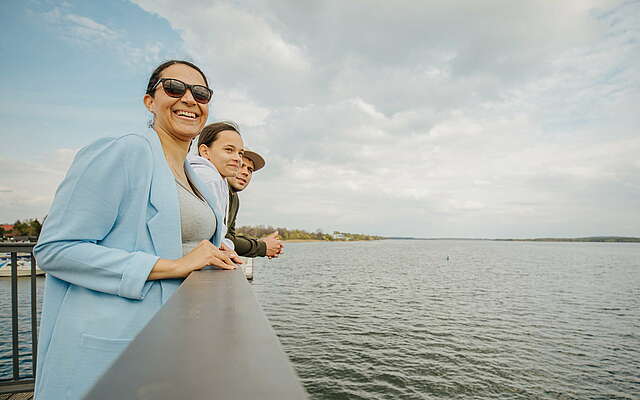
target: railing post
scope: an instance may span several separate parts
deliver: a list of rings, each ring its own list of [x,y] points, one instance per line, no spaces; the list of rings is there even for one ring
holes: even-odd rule
[[[13,379],[17,381],[19,378],[19,360],[18,321],[18,293],[17,280],[18,276],[17,265],[17,252],[11,252],[11,268],[12,272],[11,277],[11,293],[12,315],[12,352],[13,374]]]
[[[31,293],[31,326],[32,348],[32,373],[35,380],[37,362],[38,334],[37,309],[36,263],[36,259],[32,251],[30,255],[31,267],[31,272],[30,281],[31,285],[30,289]]]
[[[11,357],[7,357],[6,362],[12,362],[10,379],[0,378],[0,399],[6,398],[4,394],[29,392],[33,391],[37,362],[37,334],[38,330],[37,305],[37,283],[36,279],[37,269],[36,262],[33,252],[34,243],[10,242],[12,243],[2,242],[0,246],[0,253],[10,253],[10,265],[2,268],[2,279],[10,279],[11,295],[11,343],[12,347]],[[20,356],[19,315],[19,292],[18,279],[21,271],[18,267],[18,257],[20,253],[30,254],[31,262],[30,274],[31,284],[31,314],[32,365],[33,377],[27,376],[30,374],[20,370]],[[5,271],[10,273],[5,275]]]

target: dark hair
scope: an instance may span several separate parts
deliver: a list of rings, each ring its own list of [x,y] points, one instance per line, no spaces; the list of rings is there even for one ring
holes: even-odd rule
[[[200,145],[204,144],[208,147],[217,140],[220,132],[229,130],[237,133],[240,135],[239,129],[235,123],[228,121],[222,121],[214,123],[208,125],[203,128],[199,135],[197,150],[199,156],[200,152],[199,151]]]
[[[182,60],[169,60],[159,65],[153,72],[149,80],[147,88],[146,93],[153,97],[154,96],[153,91],[154,87],[160,79],[160,76],[163,70],[174,64],[183,64],[188,66],[196,70],[200,73],[204,80],[207,87],[209,86],[206,76],[200,68],[192,63],[188,61]]]

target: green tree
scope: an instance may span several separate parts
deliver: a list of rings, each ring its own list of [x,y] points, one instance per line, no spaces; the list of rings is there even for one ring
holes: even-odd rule
[[[27,233],[28,226],[22,222],[19,219],[15,221],[13,231],[14,235],[21,236],[25,236],[29,233]]]
[[[38,219],[28,219],[23,222],[18,220],[14,223],[14,227],[13,232],[16,236],[25,236],[38,237],[41,231],[42,226]]]
[[[42,227],[42,225],[37,218],[36,218],[29,222],[30,232],[30,236],[33,236],[38,237],[41,231]]]

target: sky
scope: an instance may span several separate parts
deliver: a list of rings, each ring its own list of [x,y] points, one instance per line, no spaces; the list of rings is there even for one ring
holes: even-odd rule
[[[0,4],[0,86],[5,90],[0,99],[0,224],[46,215],[56,189],[78,149],[102,137],[145,131],[150,116],[141,102],[150,73],[162,61],[174,58],[191,60],[203,68],[215,93],[208,121],[234,120],[239,123],[246,145],[264,156],[268,165],[254,175],[252,184],[242,193],[237,225],[268,225],[331,232],[335,230],[389,236],[486,238],[573,237],[600,235],[640,236],[640,0],[492,1],[337,1],[253,0],[176,2],[172,0],[92,1],[3,0]]]

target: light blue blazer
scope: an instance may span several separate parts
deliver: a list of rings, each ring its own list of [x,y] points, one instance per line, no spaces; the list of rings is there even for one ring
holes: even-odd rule
[[[80,399],[181,284],[180,279],[146,281],[151,269],[159,258],[174,259],[182,257],[181,232],[178,197],[174,177],[165,159],[159,139],[153,130],[144,135],[131,134],[116,138],[103,138],[79,151],[65,178],[59,187],[34,252],[39,266],[47,272],[40,327],[35,397],[41,400]],[[223,217],[214,201],[215,197],[185,161],[184,167],[190,180],[205,197],[216,216],[216,231],[211,240],[218,247],[222,237]]]

